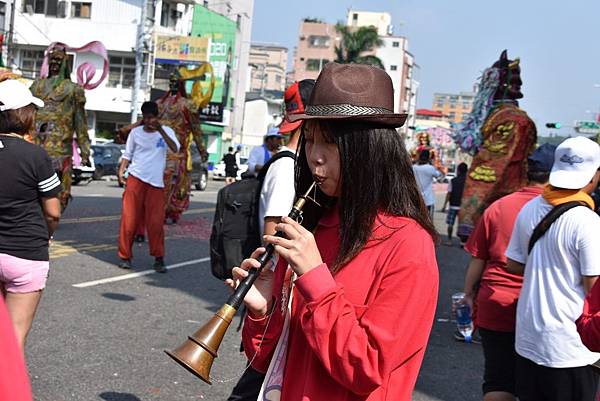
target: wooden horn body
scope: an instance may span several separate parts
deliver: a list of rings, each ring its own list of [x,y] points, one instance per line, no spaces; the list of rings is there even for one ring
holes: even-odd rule
[[[228,328],[237,310],[226,303],[206,324],[201,327],[191,336],[173,351],[165,351],[169,356],[182,366],[208,384],[212,384],[210,380],[210,371],[214,360],[217,356],[217,351]]]

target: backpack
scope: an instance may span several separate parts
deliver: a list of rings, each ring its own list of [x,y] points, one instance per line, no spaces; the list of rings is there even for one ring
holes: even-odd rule
[[[261,245],[260,230],[258,218],[260,193],[268,168],[276,161],[284,157],[292,157],[295,161],[295,154],[290,151],[282,151],[274,155],[262,168],[256,178],[252,177],[235,182],[224,187],[218,191],[217,200],[209,244],[210,250],[211,269],[213,276],[221,280],[232,278],[231,271],[234,266],[239,266],[244,259],[250,256],[253,251]]]

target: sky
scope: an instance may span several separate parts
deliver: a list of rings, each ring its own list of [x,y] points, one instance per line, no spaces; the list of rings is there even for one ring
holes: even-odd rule
[[[519,104],[536,123],[539,134],[548,135],[547,122],[559,122],[564,126],[557,133],[561,135],[571,134],[574,121],[595,119],[600,110],[600,0],[573,0],[569,1],[549,0],[364,0],[254,0],[252,42],[271,42],[288,47],[290,59],[297,43],[300,23],[304,17],[316,17],[330,23],[346,19],[348,9],[363,11],[386,11],[391,14],[394,34],[408,37],[409,48],[420,68],[414,74],[420,85],[417,101],[417,108],[431,108],[434,92],[457,93],[461,91],[470,91],[483,70],[495,63],[503,49],[507,49],[510,60],[520,56],[524,97]]]

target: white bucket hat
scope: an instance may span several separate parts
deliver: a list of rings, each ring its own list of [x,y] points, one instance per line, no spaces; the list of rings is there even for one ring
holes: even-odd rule
[[[595,142],[585,137],[581,136],[567,139],[560,144],[555,151],[554,162],[550,175],[549,182],[551,186],[567,189],[580,189],[586,186],[591,180],[596,172],[600,167],[600,146]]]
[[[4,81],[0,82],[0,111],[13,110],[19,109],[33,103],[35,105],[39,107],[43,107],[44,103],[41,99],[34,97],[26,85],[19,81],[14,79],[9,79]]]

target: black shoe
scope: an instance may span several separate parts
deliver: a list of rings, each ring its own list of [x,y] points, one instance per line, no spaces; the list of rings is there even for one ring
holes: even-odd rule
[[[134,239],[135,242],[140,243],[144,243],[145,241],[145,236],[140,234],[141,235],[136,235]]]
[[[167,271],[166,267],[165,266],[164,259],[161,257],[156,257],[155,260],[153,267],[156,272],[162,273],[166,273]]]
[[[471,341],[472,343],[477,344],[481,344],[481,338],[477,330],[472,334]],[[463,335],[457,329],[453,334],[454,339],[457,341],[465,342],[465,339]]]
[[[128,259],[121,259],[121,260],[118,265],[119,268],[126,269],[130,269],[132,268],[131,263],[132,262]]]

